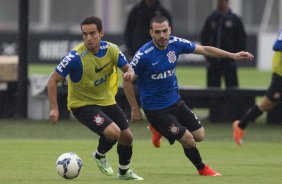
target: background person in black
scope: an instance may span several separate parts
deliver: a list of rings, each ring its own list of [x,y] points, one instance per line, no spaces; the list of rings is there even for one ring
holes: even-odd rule
[[[217,9],[211,13],[211,14],[207,19],[204,25],[203,29],[201,33],[201,45],[213,46],[230,52],[237,52],[245,50],[246,40],[246,36],[242,21],[238,16],[233,13],[229,7],[229,0],[217,0]],[[236,64],[232,59],[228,58],[222,58],[220,59],[207,57],[208,64],[207,69],[207,87],[221,87],[221,77],[224,76],[225,78],[225,84],[226,88],[239,87],[239,84],[237,74],[237,68]]]
[[[142,0],[132,8],[129,14],[126,25],[124,35],[126,47],[127,47],[129,56],[133,56],[138,49],[144,44],[151,40],[151,37],[149,33],[150,27],[150,23],[151,19],[157,15],[162,15],[169,19],[170,23],[171,21],[171,16],[169,12],[162,6],[159,0]]]

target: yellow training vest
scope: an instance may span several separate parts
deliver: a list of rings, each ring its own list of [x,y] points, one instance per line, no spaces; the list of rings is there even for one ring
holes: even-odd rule
[[[272,61],[272,72],[277,74],[278,75],[282,77],[282,51],[274,51],[274,53]]]
[[[99,58],[95,56],[86,49],[84,43],[79,44],[78,46],[74,48],[80,56],[82,64],[82,77],[80,81],[76,83],[71,81],[70,77],[68,77],[68,108],[75,108],[84,106],[89,105],[96,105],[105,106],[112,105],[116,103],[115,98],[118,88],[118,83],[117,63],[119,54],[119,50],[117,46],[111,43],[107,42],[107,51],[104,57]]]

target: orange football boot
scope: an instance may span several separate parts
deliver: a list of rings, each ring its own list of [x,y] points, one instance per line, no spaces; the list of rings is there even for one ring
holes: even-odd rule
[[[221,174],[213,170],[207,165],[205,165],[205,166],[202,170],[198,170],[198,173],[203,176],[223,176]]]
[[[235,120],[232,125],[233,129],[233,138],[236,144],[241,145],[243,141],[242,139],[244,135],[244,130],[239,127],[238,125],[240,121],[239,120]]]
[[[151,141],[152,139],[152,144],[157,148],[161,147],[160,146],[161,139],[162,135],[156,130],[151,126],[151,123],[150,125],[149,123],[148,128],[152,133],[152,136]]]

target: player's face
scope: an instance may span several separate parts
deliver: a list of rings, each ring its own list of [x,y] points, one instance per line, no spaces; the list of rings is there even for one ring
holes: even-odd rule
[[[171,33],[171,29],[167,21],[166,21],[162,23],[153,23],[150,32],[151,36],[155,44],[158,48],[162,49],[166,48],[167,45],[169,41],[169,37]]]
[[[99,31],[96,24],[85,24],[87,25],[82,25],[82,27],[81,27],[84,43],[87,49],[94,53],[97,53],[100,47],[100,41],[103,35],[103,32],[99,32]]]
[[[228,2],[229,4],[228,0],[217,0],[217,7],[220,11],[224,12],[227,11],[228,7]]]

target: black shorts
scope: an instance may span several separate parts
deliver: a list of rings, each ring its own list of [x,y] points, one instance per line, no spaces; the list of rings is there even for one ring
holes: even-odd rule
[[[100,135],[103,133],[104,129],[108,126],[113,122],[117,124],[117,125],[121,130],[121,131],[126,129],[129,127],[128,122],[121,108],[116,104],[108,106],[105,106],[89,105],[77,108],[72,108],[71,110],[76,119],[86,126],[91,130],[96,133]]]
[[[271,83],[270,85],[268,89],[267,88],[266,96],[272,101],[276,102],[280,101],[281,103],[282,99],[282,77],[274,73],[273,72],[272,77]]]
[[[182,100],[179,101],[166,109],[150,111],[148,110],[144,110],[144,112],[148,120],[152,126],[168,140],[170,144],[174,144],[175,140],[180,140],[184,134],[186,130],[186,129],[191,132],[192,132],[201,128],[202,126],[196,115],[193,112]]]

